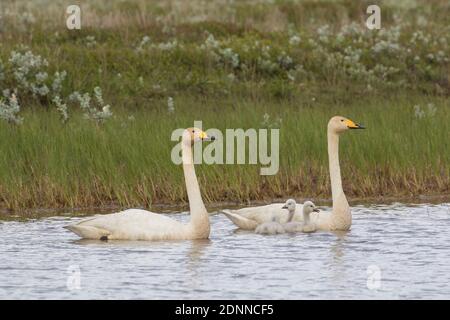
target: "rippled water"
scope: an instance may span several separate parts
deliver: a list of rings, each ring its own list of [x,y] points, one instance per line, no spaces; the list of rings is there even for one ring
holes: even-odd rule
[[[450,204],[409,206],[394,204],[379,206],[358,206],[353,209],[354,222],[351,231],[339,234],[323,232],[308,234],[265,236],[237,230],[222,214],[211,216],[212,230],[210,241],[139,242],[112,241],[108,242],[78,240],[77,236],[61,227],[80,219],[58,217],[25,221],[0,221],[0,298],[27,299],[91,299],[129,298],[146,299],[166,298],[179,299],[277,299],[360,298],[364,299],[431,298],[450,298]],[[186,221],[187,214],[176,214],[174,218]]]

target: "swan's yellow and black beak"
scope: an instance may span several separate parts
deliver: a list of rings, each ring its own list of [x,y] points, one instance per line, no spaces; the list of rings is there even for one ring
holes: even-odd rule
[[[356,123],[353,121],[349,119],[348,118],[345,122],[345,123],[349,129],[365,129],[365,127],[363,125]]]
[[[203,131],[200,133],[200,137],[202,141],[213,141],[216,139],[214,138],[216,137],[212,136],[207,135],[207,133]]]
[[[317,208],[315,208],[314,207],[313,212],[317,212],[317,213],[321,211]]]
[[[285,205],[281,208],[284,209],[288,209],[288,207],[289,206]]]

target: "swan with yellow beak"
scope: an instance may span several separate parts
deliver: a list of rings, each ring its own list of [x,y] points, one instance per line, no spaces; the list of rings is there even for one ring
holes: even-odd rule
[[[214,137],[210,137],[203,131],[197,128],[189,128],[184,130],[182,137],[182,152],[183,168],[190,210],[190,221],[187,223],[183,223],[168,217],[162,214],[155,213],[139,209],[131,209],[116,213],[104,215],[99,215],[64,227],[85,239],[112,240],[174,240],[205,239],[209,237],[210,231],[209,215],[204,205],[201,195],[194,167],[192,147],[194,143],[203,141],[214,140]]]
[[[311,214],[311,222],[315,224],[317,230],[349,230],[352,223],[352,217],[349,205],[343,190],[339,160],[339,138],[341,134],[349,130],[358,129],[365,129],[365,127],[347,118],[340,116],[334,116],[329,120],[327,129],[329,167],[333,205],[332,212],[326,212],[322,211]],[[244,208],[236,210],[222,210],[221,212],[237,226],[242,229],[253,230],[259,225],[266,222],[270,222],[274,216],[281,223],[287,223],[287,218],[282,208],[284,203],[276,203],[263,206]],[[295,214],[292,221],[303,221],[303,204],[296,204]]]

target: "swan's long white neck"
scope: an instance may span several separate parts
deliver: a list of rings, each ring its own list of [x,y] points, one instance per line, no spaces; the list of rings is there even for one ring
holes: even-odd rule
[[[207,228],[209,233],[209,217],[201,196],[200,190],[197,178],[195,172],[192,149],[189,135],[183,135],[182,148],[182,152],[183,168],[187,192],[188,196],[191,219],[190,218],[190,223],[195,229],[199,231],[203,230],[203,228]]]
[[[350,211],[348,203],[342,187],[342,183],[340,166],[339,159],[339,135],[332,129],[328,127],[328,145],[329,167],[331,183],[331,187],[333,204],[333,217],[336,221],[336,218],[343,218],[347,221],[349,214],[351,219]]]
[[[331,130],[329,128],[328,133],[328,145],[329,167],[332,193],[333,203],[336,201],[337,197],[343,194],[342,182],[341,177],[339,158],[339,135]]]

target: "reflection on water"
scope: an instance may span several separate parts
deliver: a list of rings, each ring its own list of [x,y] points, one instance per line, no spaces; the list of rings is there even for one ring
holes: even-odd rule
[[[272,299],[365,298],[369,299],[426,298],[448,298],[450,294],[450,256],[449,241],[450,213],[449,204],[408,206],[397,204],[355,207],[352,230],[348,232],[303,234],[266,236],[247,231],[238,230],[222,215],[211,216],[212,231],[210,240],[192,241],[169,241],[147,242],[82,240],[62,227],[81,218],[58,217],[20,221],[0,221],[0,298],[36,299],[127,298],[150,299],[164,298],[181,299]],[[187,214],[176,214],[175,218],[186,222]]]

